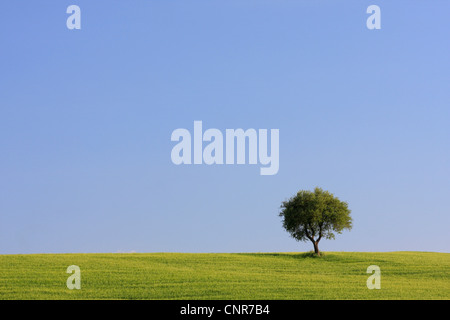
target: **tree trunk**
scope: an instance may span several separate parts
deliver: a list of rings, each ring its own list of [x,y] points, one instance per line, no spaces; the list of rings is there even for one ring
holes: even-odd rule
[[[319,242],[318,241],[314,241],[313,244],[314,244],[314,248],[315,254],[318,254],[316,255],[320,256],[320,253],[318,245]]]

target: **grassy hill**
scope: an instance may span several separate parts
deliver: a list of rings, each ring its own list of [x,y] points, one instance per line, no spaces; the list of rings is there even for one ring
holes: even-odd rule
[[[307,253],[255,253],[221,254],[140,253],[128,254],[46,254],[24,255],[0,255],[0,299],[450,299],[450,253],[402,252],[376,253],[331,252],[320,258],[314,257]],[[66,286],[67,275],[66,270],[69,265],[78,265],[81,270],[81,290],[69,290]],[[366,270],[369,265],[378,265],[381,270],[381,290],[369,290],[366,286],[367,275]]]

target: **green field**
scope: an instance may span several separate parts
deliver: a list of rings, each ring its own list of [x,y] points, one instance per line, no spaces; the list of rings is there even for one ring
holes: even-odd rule
[[[404,252],[374,253],[330,252],[319,258],[307,253],[278,253],[200,254],[164,253],[96,254],[44,254],[22,255],[0,255],[0,299],[450,299],[450,253]],[[69,290],[66,286],[67,275],[66,270],[69,265],[78,265],[81,270],[81,290]],[[369,275],[365,272],[369,265],[378,265],[381,270],[381,290],[369,290],[365,284]]]

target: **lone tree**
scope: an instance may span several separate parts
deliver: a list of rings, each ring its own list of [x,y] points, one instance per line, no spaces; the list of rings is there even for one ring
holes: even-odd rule
[[[283,226],[290,234],[294,238],[298,241],[312,241],[315,254],[320,255],[318,244],[322,238],[331,239],[335,238],[335,233],[341,234],[344,229],[352,229],[352,219],[346,202],[341,201],[331,193],[320,188],[316,187],[313,192],[302,190],[297,193],[297,195],[282,203],[281,207],[282,209],[279,215],[283,218]]]

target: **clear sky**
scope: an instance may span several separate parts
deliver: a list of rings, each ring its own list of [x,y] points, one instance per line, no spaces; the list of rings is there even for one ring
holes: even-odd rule
[[[283,229],[278,215],[280,203],[302,189],[324,188],[349,203],[354,221],[353,230],[320,244],[322,251],[450,251],[450,1],[299,1],[258,0],[150,1],[6,1],[0,1],[0,253],[103,252],[255,252],[312,250],[311,244],[295,242]],[[193,130],[193,120],[202,120],[204,128],[280,129],[280,167],[277,176],[260,176],[259,165],[174,165],[171,161],[171,132],[179,127]],[[381,30],[370,30],[366,28],[367,7],[373,3],[381,7]],[[81,30],[68,30],[66,8],[73,3],[81,7]]]

